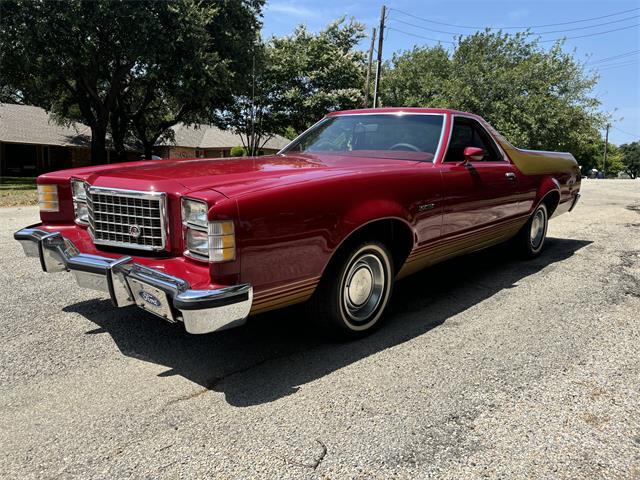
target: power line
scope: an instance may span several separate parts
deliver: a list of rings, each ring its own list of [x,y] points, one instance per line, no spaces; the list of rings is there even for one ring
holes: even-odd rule
[[[612,125],[612,128],[620,132],[628,135],[635,138],[640,138],[640,135],[638,134],[634,134],[621,129],[617,127]]]
[[[626,30],[631,28],[635,28],[640,26],[639,24],[632,25],[623,27],[615,29],[612,29],[600,32],[594,32],[594,33],[577,36],[567,37],[563,37],[555,39],[547,40],[541,40],[540,43],[556,42],[562,40],[567,40],[583,38],[591,37],[619,31]]]
[[[607,57],[597,60],[589,62],[587,62],[587,65],[592,65],[596,64],[605,63],[612,60],[616,60],[624,57],[637,55],[640,51],[640,50],[634,50],[627,52],[623,53],[609,57]]]
[[[601,72],[612,70],[618,68],[626,67],[636,65],[636,62],[630,62],[630,63],[615,65],[609,66],[605,68],[604,67],[598,70],[599,74]]]
[[[437,39],[428,37],[397,29],[387,26],[385,29],[390,30],[407,35],[423,39],[440,43],[445,43],[454,45],[456,43],[455,42],[444,40]]]
[[[395,18],[390,18],[389,20],[400,23],[417,28],[428,31],[438,33],[454,35],[467,35],[467,33],[455,32],[445,31],[427,28],[428,27],[421,26]]]
[[[640,26],[640,24],[631,25],[619,28],[577,36],[567,37],[562,37],[554,39],[544,40],[540,40],[540,43],[556,42],[558,41],[575,39],[591,37],[619,31],[626,30],[631,28],[635,28]],[[444,40],[437,39],[420,35],[414,33],[401,30],[386,26],[386,28],[403,34],[431,41],[450,44],[455,45],[455,42]]]
[[[635,19],[640,17],[640,15],[636,15],[627,17],[620,19],[588,26],[578,27],[562,30],[555,30],[544,32],[522,32],[528,35],[543,35],[568,32],[572,31],[589,29],[611,24],[618,23],[629,20]],[[409,26],[427,31],[445,34],[456,35],[467,35],[469,33],[445,31],[434,29],[408,22],[395,18],[391,18],[392,21],[401,23]]]
[[[632,65],[637,63],[637,60],[632,60],[622,59],[623,61],[616,63],[607,64],[603,65],[599,65],[591,68],[598,69],[605,69],[611,67],[628,65]]]
[[[542,28],[566,25],[604,19],[623,14],[640,10],[640,7],[605,15],[584,19],[570,21],[550,24],[539,25],[517,26],[488,27],[486,26],[468,26],[448,23],[431,20],[417,16],[413,14],[394,8],[389,8],[389,11],[395,11],[415,19],[429,23],[441,25],[458,28],[475,29],[483,29],[487,28],[496,29],[527,29]]]

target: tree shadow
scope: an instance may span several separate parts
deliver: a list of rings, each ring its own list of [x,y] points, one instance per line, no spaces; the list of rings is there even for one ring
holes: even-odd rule
[[[109,300],[91,300],[66,307],[64,311],[79,313],[98,326],[85,334],[108,333],[124,355],[169,367],[160,377],[180,375],[206,388],[224,393],[228,403],[235,406],[250,406],[272,401],[296,392],[300,386],[382,350],[401,344],[442,324],[449,318],[471,307],[504,289],[513,288],[518,281],[570,256],[592,242],[579,240],[548,238],[543,255],[531,261],[521,261],[506,253],[504,245],[448,261],[397,282],[384,326],[369,337],[353,342],[336,344],[317,334],[303,307],[294,307],[253,317],[242,327],[214,334],[199,336],[187,334],[181,324],[169,324],[133,306],[115,310]]]

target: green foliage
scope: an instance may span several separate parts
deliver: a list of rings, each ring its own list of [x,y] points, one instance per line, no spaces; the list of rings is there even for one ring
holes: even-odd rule
[[[271,39],[267,45],[267,56],[274,85],[274,110],[287,113],[288,124],[299,134],[328,112],[338,110],[358,107],[363,101],[362,91],[365,55],[355,48],[364,37],[364,26],[352,19],[347,22],[341,19],[332,23],[317,34],[310,33],[304,26],[299,26],[291,36]]]
[[[97,163],[105,160],[105,135],[110,125],[115,145],[121,148],[133,124],[138,138],[148,147],[170,126],[180,121],[193,122],[202,118],[211,107],[221,108],[232,101],[232,93],[245,79],[247,68],[246,47],[250,44],[259,25],[257,18],[264,0],[184,0],[169,2],[143,1],[72,0],[68,2],[16,0],[7,0],[0,3],[0,64],[0,90],[2,97],[44,107],[63,119],[80,119],[92,128],[92,160]]]
[[[622,144],[619,148],[622,154],[622,170],[633,179],[640,177],[640,142],[636,141],[628,144]]]
[[[598,150],[594,144],[600,138],[599,129],[605,119],[597,111],[600,102],[590,94],[598,78],[585,74],[582,66],[574,61],[572,55],[563,52],[560,42],[548,50],[541,49],[536,39],[530,40],[528,35],[486,31],[460,38],[451,56],[441,47],[421,47],[396,55],[386,66],[382,84],[382,100],[385,105],[404,106],[440,106],[472,112],[482,116],[516,145],[523,148],[571,151],[583,167],[596,163]]]
[[[610,178],[618,176],[619,172],[623,170],[624,166],[623,161],[623,154],[620,148],[613,144],[608,144],[608,152],[607,156],[606,165],[603,165],[606,176]]]
[[[415,47],[409,51],[398,53],[394,53],[391,61],[385,64],[382,76],[382,87],[381,98],[383,105],[394,106],[443,107],[449,104],[446,94],[451,71],[451,62],[447,52],[441,45],[433,48]]]
[[[331,111],[358,107],[362,101],[364,54],[356,49],[358,43],[363,37],[364,26],[356,22],[340,19],[316,34],[310,32],[303,26],[298,27],[291,36],[270,39],[267,43],[256,43],[249,55],[255,64],[254,73],[244,89],[237,94],[234,104],[217,112],[217,123],[232,129],[241,136],[249,155],[255,155],[274,134],[281,134],[291,136],[301,132]]]
[[[230,155],[233,157],[237,157],[246,156],[247,153],[244,147],[240,146],[235,146],[230,149]]]

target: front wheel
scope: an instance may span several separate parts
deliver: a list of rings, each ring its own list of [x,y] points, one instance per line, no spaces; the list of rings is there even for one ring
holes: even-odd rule
[[[331,263],[311,304],[318,321],[332,332],[348,338],[358,337],[370,333],[379,323],[391,295],[394,273],[392,257],[385,245],[377,242],[366,242],[349,251],[341,254]]]
[[[527,258],[533,258],[539,255],[543,247],[546,237],[548,222],[548,210],[544,203],[538,206],[527,222],[522,228],[515,239],[517,248],[522,255]]]

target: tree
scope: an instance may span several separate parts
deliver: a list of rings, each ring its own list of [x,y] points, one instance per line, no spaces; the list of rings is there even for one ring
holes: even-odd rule
[[[8,0],[0,3],[0,64],[0,88],[3,98],[13,98],[25,103],[41,106],[60,117],[74,119],[75,110],[92,131],[92,163],[103,163],[106,157],[105,142],[109,125],[117,151],[123,151],[125,140],[133,125],[149,157],[153,143],[173,125],[181,121],[190,122],[205,116],[211,106],[222,107],[231,100],[234,87],[243,81],[247,70],[246,37],[253,38],[263,0],[183,0],[171,2],[139,1],[99,1],[73,0],[69,2]]]
[[[224,127],[230,128],[241,138],[243,150],[250,156],[258,155],[260,151],[269,140],[286,129],[288,122],[288,116],[286,112],[276,106],[279,86],[277,76],[273,69],[275,52],[257,40],[251,50],[252,70],[243,89],[237,93],[232,104],[225,109],[216,111],[215,122]]]
[[[572,56],[562,51],[561,44],[557,43],[548,50],[541,48],[537,40],[524,33],[510,34],[486,31],[459,38],[453,51],[449,56],[441,46],[417,48],[395,56],[387,66],[387,73],[382,82],[383,101],[388,105],[397,100],[399,105],[449,107],[481,115],[516,145],[524,148],[571,151],[581,164],[596,162],[594,142],[600,138],[599,129],[605,120],[598,111],[599,101],[591,94],[597,78],[585,73],[582,65],[574,61]]]
[[[423,48],[415,47],[409,51],[393,54],[392,60],[385,63],[382,76],[383,80],[382,84],[381,99],[383,105],[400,106],[442,107],[448,103],[446,95],[451,69],[451,61],[447,52],[441,45],[433,48]]]
[[[299,134],[324,116],[328,112],[342,109],[355,108],[362,104],[363,98],[362,87],[364,80],[365,54],[356,48],[359,42],[365,37],[363,25],[351,19],[347,22],[344,18],[331,23],[323,30],[316,34],[311,33],[303,26],[299,26],[291,36],[271,39],[267,45],[267,56],[273,83],[277,88],[272,102],[274,110],[286,114],[290,126]]]
[[[210,0],[199,4],[207,14],[203,16],[202,10],[190,9],[182,15],[172,17],[177,24],[170,27],[167,32],[188,32],[157,51],[144,67],[144,74],[134,77],[128,100],[123,103],[127,108],[123,116],[131,118],[134,136],[143,144],[146,158],[150,158],[153,146],[160,138],[170,138],[173,132],[169,128],[180,122],[193,123],[215,120],[211,113],[212,109],[229,109],[235,106],[234,94],[248,86],[252,67],[251,57],[247,53],[251,51],[260,25],[258,19],[264,0]],[[181,71],[186,75],[175,75]]]
[[[330,111],[352,108],[356,108],[362,103],[362,89],[364,66],[364,54],[355,48],[364,35],[364,26],[352,20],[338,19],[316,34],[310,32],[303,26],[299,26],[291,36],[271,39],[264,43],[257,39],[250,53],[253,65],[249,80],[242,91],[238,92],[232,105],[216,112],[218,123],[231,129],[241,137],[243,144],[249,155],[256,155],[275,134],[291,136],[303,131]]]
[[[607,156],[606,165],[603,165],[604,160],[604,156],[602,153],[602,160],[601,165],[605,172],[607,177],[613,178],[618,176],[619,172],[623,170],[624,166],[623,161],[623,154],[620,148],[613,144],[609,143],[608,148],[608,152]]]
[[[640,177],[640,142],[636,141],[628,144],[624,144],[619,147],[622,154],[622,163],[623,165],[622,170],[633,179]]]

